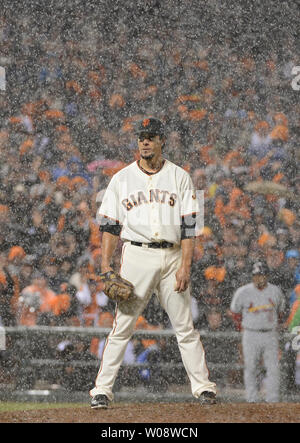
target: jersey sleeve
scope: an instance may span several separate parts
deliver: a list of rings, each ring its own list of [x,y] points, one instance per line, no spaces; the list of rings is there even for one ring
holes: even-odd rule
[[[97,220],[101,232],[109,232],[115,235],[119,235],[121,231],[122,227],[123,219],[123,214],[121,209],[120,204],[119,192],[118,183],[114,175],[104,193],[102,202],[97,212]]]
[[[234,294],[231,302],[230,309],[233,313],[240,314],[242,311],[241,295],[240,290],[237,290]]]
[[[190,238],[196,237],[200,227],[199,223],[200,219],[200,211],[199,202],[197,198],[196,192],[191,178],[189,174],[185,173],[182,180],[180,190],[180,198],[181,206],[180,210],[181,220],[181,239]]]

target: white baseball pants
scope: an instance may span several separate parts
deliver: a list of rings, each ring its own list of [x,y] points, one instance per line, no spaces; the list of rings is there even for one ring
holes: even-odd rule
[[[196,398],[204,391],[211,391],[216,393],[216,385],[210,381],[205,359],[205,355],[199,334],[194,328],[192,320],[189,289],[181,293],[174,292],[176,280],[175,275],[180,265],[181,259],[181,249],[177,247],[161,249],[147,248],[135,246],[126,241],[123,246],[121,269],[121,276],[132,282],[135,288],[135,295],[133,299],[125,302],[118,303],[113,328],[109,335],[103,352],[101,366],[95,382],[95,387],[90,391],[90,395],[104,394],[113,401],[112,389],[128,343],[134,331],[137,319],[142,313],[154,291],[157,291],[160,303],[167,313],[176,335],[183,363],[190,381],[192,393]]]

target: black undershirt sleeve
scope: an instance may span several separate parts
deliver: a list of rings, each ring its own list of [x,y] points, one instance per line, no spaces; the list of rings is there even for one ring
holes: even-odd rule
[[[196,223],[196,214],[190,214],[182,217],[181,229],[181,239],[191,238],[196,237],[195,229]],[[119,222],[108,218],[109,217],[102,217],[100,221],[100,232],[108,232],[114,235],[119,236],[121,232],[122,227]]]
[[[195,213],[184,216],[182,216],[181,229],[181,240],[189,238],[193,238],[196,237],[196,213]]]
[[[122,229],[122,225],[116,220],[113,220],[105,216],[102,216],[100,220],[100,224],[99,228],[100,232],[108,232],[113,235],[118,236],[120,235]]]

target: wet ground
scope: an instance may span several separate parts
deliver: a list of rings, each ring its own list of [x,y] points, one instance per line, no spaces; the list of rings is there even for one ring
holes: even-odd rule
[[[7,412],[0,413],[0,423],[300,423],[300,403],[282,403],[266,404],[262,403],[252,404],[242,403],[236,404],[228,403],[211,406],[201,406],[196,403],[185,403],[123,403],[113,404],[106,410],[92,410],[88,407],[76,408],[69,407],[67,408],[40,410],[30,410]]]

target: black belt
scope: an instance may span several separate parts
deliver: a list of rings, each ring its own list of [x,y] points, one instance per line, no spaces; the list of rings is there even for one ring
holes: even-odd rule
[[[267,332],[276,331],[273,329],[255,329],[245,328],[245,330],[253,332]]]
[[[145,243],[139,242],[131,241],[131,244],[137,246],[148,248],[169,248],[173,247],[173,244],[169,242],[166,241],[160,242]]]

